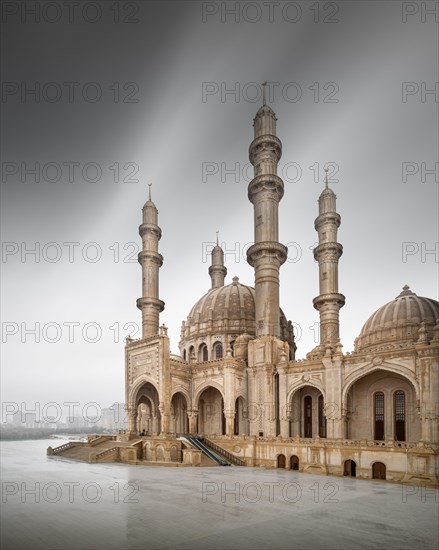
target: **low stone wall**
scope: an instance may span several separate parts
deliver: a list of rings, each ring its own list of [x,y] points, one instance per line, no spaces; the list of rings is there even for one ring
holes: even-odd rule
[[[372,479],[372,465],[378,461],[386,466],[386,481],[405,482],[435,486],[439,485],[438,467],[439,457],[438,451],[420,444],[405,442],[385,442],[342,440],[330,440],[317,438],[312,440],[300,438],[261,438],[253,436],[210,436],[209,438],[218,445],[242,459],[247,466],[274,468],[282,467],[286,469],[292,469],[294,461],[298,462],[298,470],[307,473],[341,476],[346,475],[346,461],[351,460],[355,462],[357,478]]]

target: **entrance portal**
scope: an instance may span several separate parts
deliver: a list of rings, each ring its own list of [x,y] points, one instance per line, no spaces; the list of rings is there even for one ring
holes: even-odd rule
[[[344,474],[345,476],[356,477],[356,463],[352,460],[346,460],[344,464]]]
[[[286,466],[286,459],[285,455],[281,454],[277,456],[277,467],[280,468],[285,468]]]
[[[290,464],[291,470],[299,470],[299,459],[296,455],[292,455],[290,460]]]
[[[375,462],[372,467],[372,478],[375,479],[380,479],[385,480],[386,478],[386,465],[380,462]]]

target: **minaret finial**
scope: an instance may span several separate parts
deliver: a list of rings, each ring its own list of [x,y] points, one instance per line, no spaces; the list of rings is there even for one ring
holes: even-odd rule
[[[149,190],[149,201],[151,201],[151,191],[152,183],[150,183],[148,184]]]
[[[325,188],[328,189],[328,170],[329,170],[327,166],[325,169],[324,167],[325,175],[325,181],[324,179],[325,184]]]
[[[208,271],[211,278],[211,289],[223,287],[226,274],[227,274],[227,270],[224,264],[224,253],[222,249],[219,245],[219,231],[216,231],[216,246],[212,249],[211,254],[212,262],[210,267]]]
[[[263,105],[266,105],[266,86],[268,83],[268,81],[264,81],[266,82],[262,83],[263,91]]]

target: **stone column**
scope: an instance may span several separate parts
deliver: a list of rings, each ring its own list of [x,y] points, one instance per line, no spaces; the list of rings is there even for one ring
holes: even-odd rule
[[[287,379],[286,366],[287,368],[286,354],[284,351],[281,355],[281,361],[277,367],[279,386],[279,404],[280,426],[280,435],[285,438],[289,437],[289,421],[288,414],[287,391]]]
[[[131,433],[135,433],[138,431],[137,428],[137,420],[138,414],[137,409],[136,407],[132,405],[128,405],[125,409],[127,413],[128,427],[128,432]]]
[[[161,435],[169,434],[170,432],[170,416],[164,403],[160,403],[158,407],[161,415]]]
[[[226,420],[226,435],[230,436],[234,435],[234,429],[235,411],[225,410],[224,413]]]
[[[197,424],[198,414],[198,410],[190,410],[189,412],[188,410],[189,424],[189,432],[191,435],[195,435],[198,433]]]

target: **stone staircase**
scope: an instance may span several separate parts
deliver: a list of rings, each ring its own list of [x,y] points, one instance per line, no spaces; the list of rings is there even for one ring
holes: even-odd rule
[[[47,451],[48,456],[57,456],[65,459],[74,460],[91,463],[94,462],[102,462],[109,461],[113,462],[118,460],[118,447],[127,445],[113,440],[104,440],[99,442],[70,442],[55,448],[49,447]]]

